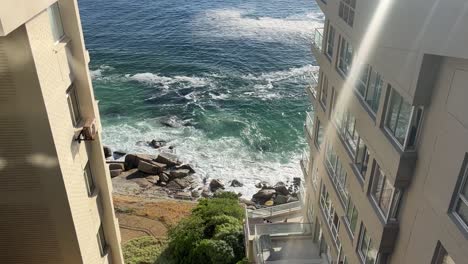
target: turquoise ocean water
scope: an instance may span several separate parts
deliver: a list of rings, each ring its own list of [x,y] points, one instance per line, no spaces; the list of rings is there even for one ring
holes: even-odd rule
[[[206,178],[238,179],[246,184],[244,188],[236,189],[246,195],[251,195],[254,191],[253,184],[258,180],[266,180],[272,183],[281,180],[286,181],[301,175],[299,160],[301,152],[306,146],[303,129],[306,111],[311,109],[304,87],[310,82],[311,74],[318,70],[310,51],[310,44],[314,28],[323,25],[323,16],[314,2],[309,0],[287,1],[283,0],[241,1],[226,0],[200,1],[174,0],[170,1],[154,0],[78,0],[80,9],[86,44],[91,56],[91,70],[96,97],[100,102],[104,143],[117,151],[155,153],[153,149],[138,142],[154,139],[168,140],[182,160],[195,165],[199,179]],[[161,123],[170,121],[174,127],[168,127]]]

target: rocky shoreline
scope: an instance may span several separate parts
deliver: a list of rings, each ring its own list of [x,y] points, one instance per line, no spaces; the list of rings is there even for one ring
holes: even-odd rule
[[[137,195],[152,199],[169,198],[188,200],[196,200],[202,197],[207,198],[212,197],[215,193],[224,191],[227,186],[235,188],[244,186],[241,181],[234,179],[226,183],[223,180],[215,178],[210,180],[204,179],[201,181],[195,177],[196,169],[190,164],[182,163],[178,157],[172,152],[172,147],[166,147],[166,142],[154,140],[146,143],[156,149],[160,149],[161,152],[155,155],[143,154],[129,154],[121,152],[113,152],[109,147],[104,147],[104,151],[106,158],[113,157],[123,158],[123,161],[107,160],[115,193],[125,195]],[[254,186],[259,189],[250,200],[243,198],[241,193],[238,194],[240,202],[246,204],[249,209],[253,209],[298,201],[298,197],[299,187],[301,183],[299,178],[295,178],[292,184],[286,184],[281,182],[271,185],[267,182],[259,182]]]

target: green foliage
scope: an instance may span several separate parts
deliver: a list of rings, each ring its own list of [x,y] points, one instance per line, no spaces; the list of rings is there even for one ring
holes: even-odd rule
[[[224,198],[229,199],[238,200],[238,194],[237,194],[233,192],[215,192],[213,196],[215,198]]]
[[[184,219],[175,227],[170,230],[169,235],[170,242],[167,251],[171,256],[174,263],[187,264],[197,263],[230,264],[234,264],[240,261],[244,258],[244,236],[242,222],[244,215],[244,209],[239,205],[237,195],[222,195],[211,199],[201,199],[189,218]]]
[[[160,254],[164,249],[166,245],[166,241],[162,241],[158,240],[153,237],[149,236],[144,236],[129,241],[123,245],[123,254],[126,264],[151,264],[155,262]]]

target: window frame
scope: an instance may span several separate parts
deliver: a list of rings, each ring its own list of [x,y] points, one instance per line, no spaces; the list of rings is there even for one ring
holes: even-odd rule
[[[338,12],[338,16],[344,21],[351,27],[353,27],[354,23],[355,14],[356,4],[356,0],[341,0],[339,6]],[[346,18],[344,17],[345,11],[346,10],[347,10],[347,14]],[[352,12],[352,17],[351,15]]]
[[[324,138],[324,133],[323,128],[319,119],[317,117],[316,123],[316,127],[314,135],[314,142],[318,150],[319,149],[320,151],[322,144],[323,146]]]
[[[335,42],[336,35],[336,31],[334,27],[331,25],[330,21],[328,21],[327,34],[326,43],[325,52],[324,52],[326,56],[330,61],[333,59]]]
[[[349,69],[351,69],[354,57],[354,49],[350,42],[347,40],[342,36],[340,36],[339,41],[339,49],[337,62],[336,67],[337,68],[339,73],[344,77],[348,75],[349,71]],[[346,54],[343,56],[344,52]]]
[[[348,203],[346,207],[345,217],[345,221],[352,237],[354,238],[354,236],[358,222],[359,217],[359,213],[354,203],[353,203],[351,198],[349,198],[348,201]],[[356,218],[354,223],[354,225],[352,220],[354,216],[354,213],[356,213]],[[352,206],[352,210],[351,208]],[[351,219],[350,217],[351,215]]]
[[[98,230],[98,231],[96,235],[98,243],[98,246],[100,251],[101,257],[104,257],[108,252],[109,245],[107,242],[107,241],[103,227],[102,221],[101,223]]]
[[[421,127],[423,122],[424,116],[424,106],[410,105],[389,83],[388,87],[389,91],[388,101],[385,113],[384,125],[384,129],[391,138],[397,145],[401,150],[406,151],[415,151],[418,145],[421,131]],[[402,143],[396,134],[401,114],[402,107],[404,103],[409,106],[410,111],[408,121],[406,125],[403,141]],[[397,115],[394,122],[393,128],[391,127],[392,119],[393,107],[392,100],[394,95],[397,95],[399,98],[398,110]],[[414,121],[418,118],[416,126],[414,126],[415,130],[413,138],[411,135]],[[412,144],[408,144],[411,138],[413,140]],[[414,114],[417,112],[419,114]]]
[[[368,264],[368,260],[370,249],[374,249],[373,246],[372,239],[369,235],[366,228],[362,222],[361,224],[361,228],[357,245],[357,250],[358,256],[362,263]],[[367,241],[365,246],[366,248],[365,252],[362,252],[362,246],[363,241],[366,236],[367,234],[368,241]],[[378,253],[375,254],[373,263],[376,263],[378,257]]]
[[[83,174],[85,181],[86,188],[88,196],[89,197],[95,196],[96,192],[97,192],[97,188],[94,176],[90,163],[90,161],[88,161],[85,166],[83,170]]]
[[[326,111],[328,99],[328,92],[329,84],[327,76],[326,77],[325,73],[322,73],[321,78],[322,76],[320,91],[320,98],[319,100],[321,105],[324,110],[325,111]]]
[[[402,195],[402,191],[396,188],[392,185],[390,181],[388,181],[387,176],[375,159],[373,167],[371,179],[370,190],[369,194],[376,207],[377,207],[380,214],[383,218],[385,222],[389,219],[397,219],[397,214],[399,207],[399,202]],[[381,207],[382,199],[385,190],[386,190],[385,186],[390,186],[392,191],[390,196],[388,205],[386,211]],[[376,185],[380,182],[382,182],[379,198],[376,197]],[[376,179],[377,170],[381,172],[377,173],[383,178]]]
[[[449,212],[453,216],[465,233],[465,235],[468,235],[468,219],[466,223],[457,211],[457,208],[460,203],[463,203],[468,209],[468,198],[463,194],[463,190],[468,183],[468,153],[465,153],[465,157],[458,177],[458,182],[454,191],[452,201]]]
[[[80,102],[76,88],[77,87],[73,84],[67,89],[66,94],[66,98],[69,110],[71,120],[74,127],[79,127],[83,119],[80,107]]]

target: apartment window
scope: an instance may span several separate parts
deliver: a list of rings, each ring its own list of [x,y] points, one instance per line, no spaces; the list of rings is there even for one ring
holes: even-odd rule
[[[374,264],[376,261],[377,254],[377,250],[373,248],[372,240],[367,232],[366,228],[362,223],[361,226],[361,232],[360,237],[358,243],[358,254],[364,264]]]
[[[54,39],[54,41],[58,42],[57,41],[61,40],[64,35],[64,31],[63,27],[62,22],[60,11],[58,4],[59,3],[55,3],[48,8],[48,11],[51,28]]]
[[[392,198],[394,192],[394,188],[388,180],[384,173],[376,162],[375,163],[372,181],[373,182],[371,191],[371,195],[378,206],[381,210],[385,217],[387,217],[391,206]]]
[[[402,95],[399,95],[397,91],[391,88],[390,100],[387,112],[385,125],[386,129],[396,140],[404,149],[411,148],[415,147],[418,134],[419,126],[422,119],[423,111],[423,107],[413,107],[403,99]]]
[[[326,54],[330,60],[333,56],[334,47],[335,37],[335,31],[334,27],[329,24],[328,27],[327,41],[326,48]]]
[[[340,49],[338,63],[338,68],[342,74],[347,75],[351,67],[353,56],[353,48],[349,42],[347,41],[342,37],[340,39]]]
[[[369,155],[368,149],[362,138],[361,138],[359,142],[359,146],[356,153],[354,163],[357,168],[359,172],[361,177],[364,179],[367,171],[370,154]]]
[[[381,94],[383,84],[383,80],[380,74],[373,70],[371,70],[369,84],[368,88],[366,92],[365,99],[366,102],[373,111],[375,113],[377,112],[379,105]]]
[[[107,253],[108,245],[105,236],[102,223],[101,224],[98,231],[97,236],[98,243],[101,255],[102,256],[106,255]]]
[[[359,77],[357,81],[356,88],[359,93],[362,97],[365,97],[368,84],[369,80],[370,70],[370,65],[366,64],[360,67],[360,72]]]
[[[466,231],[468,231],[468,168],[467,164],[468,164],[466,157],[462,168],[461,179],[461,183],[455,195],[455,200],[453,204],[454,205],[452,211],[457,220],[462,224]]]
[[[357,223],[358,217],[358,213],[357,209],[353,203],[351,199],[349,199],[348,202],[346,213],[346,221],[351,232],[354,235]]]
[[[96,187],[94,182],[94,178],[92,173],[89,161],[88,161],[85,167],[84,171],[84,175],[87,191],[89,196],[92,196],[94,193]]]
[[[315,138],[316,147],[320,149],[321,146],[323,142],[324,136],[324,129],[320,122],[320,120],[317,120],[317,126]]]
[[[325,107],[326,109],[328,94],[328,79],[325,74],[322,74],[322,86],[321,90],[320,101],[324,109]]]
[[[78,97],[76,92],[76,88],[73,84],[67,91],[67,101],[73,125],[76,127],[80,123],[81,119],[81,115],[79,105]]]
[[[313,169],[312,174],[312,184],[315,190],[316,189],[317,191],[318,183],[318,168],[316,165]]]
[[[347,178],[347,174],[341,162],[336,154],[333,149],[331,144],[328,142],[325,156],[326,154],[326,165],[329,173],[334,184],[338,191],[338,193],[344,204],[346,204],[348,199],[348,191],[346,187]]]
[[[355,12],[356,0],[342,0],[341,2],[340,0],[339,11],[339,15],[348,25],[352,27],[354,22],[354,16]]]
[[[440,242],[438,242],[434,256],[432,261],[431,264],[455,264],[454,260],[451,257],[445,249]]]

